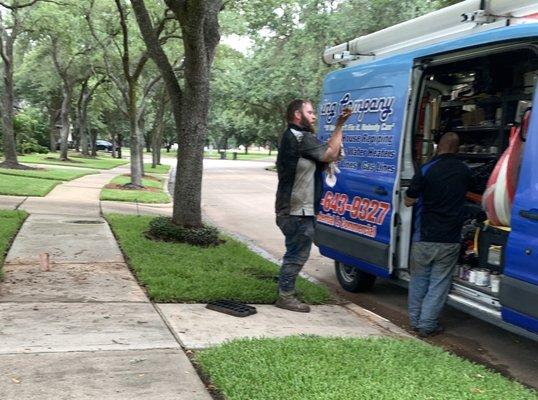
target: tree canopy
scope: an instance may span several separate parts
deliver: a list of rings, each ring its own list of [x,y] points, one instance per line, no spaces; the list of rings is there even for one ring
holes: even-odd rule
[[[140,187],[143,173],[143,151],[145,147],[152,151],[154,164],[160,163],[160,150],[163,145],[178,144],[178,173],[175,192],[174,223],[196,226],[201,224],[200,202],[203,148],[208,145],[220,148],[254,144],[274,149],[284,125],[283,115],[286,104],[293,98],[307,98],[316,102],[320,95],[323,78],[331,68],[323,63],[321,57],[324,48],[426,13],[456,1],[430,0],[239,0],[233,2],[208,0],[26,0],[0,1],[0,53],[2,61],[2,151],[7,167],[22,167],[17,161],[17,153],[61,149],[61,159],[68,160],[68,148],[73,148],[86,157],[96,156],[95,142],[98,138],[111,140],[115,145],[112,155],[121,157],[121,145],[131,146],[131,186]],[[249,45],[241,49],[233,44],[233,37]]]

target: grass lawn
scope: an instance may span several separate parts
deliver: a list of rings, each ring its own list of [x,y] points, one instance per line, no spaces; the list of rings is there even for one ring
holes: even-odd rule
[[[78,170],[68,169],[55,169],[57,168],[34,170],[26,170],[6,169],[0,168],[0,175],[6,175],[21,176],[38,178],[43,179],[66,181],[72,180],[86,175],[96,173],[95,171],[89,170],[84,170],[76,169]]]
[[[144,169],[146,173],[166,174],[168,173],[170,169],[170,165],[156,165],[156,168],[151,168],[153,164],[149,163],[145,163],[144,165]]]
[[[2,266],[9,247],[15,235],[27,216],[27,213],[23,211],[10,211],[0,210],[0,280],[2,277]]]
[[[224,395],[227,400],[281,400],[343,400],[347,399],[390,400],[459,400],[465,399],[488,400],[538,400],[538,394],[485,368],[450,354],[441,349],[416,340],[376,339],[348,339],[305,337],[289,337],[283,339],[237,340],[218,347],[201,351],[195,358],[212,382]]]
[[[271,303],[277,300],[277,283],[272,279],[278,272],[277,266],[251,251],[244,245],[230,238],[226,238],[226,242],[218,247],[204,248],[181,244],[151,241],[142,234],[147,230],[151,217],[128,216],[112,214],[106,216],[120,245],[139,281],[145,285],[151,298],[158,302],[204,302],[220,299],[231,299],[251,303]],[[325,303],[331,298],[326,289],[300,278],[298,282],[298,289],[303,300],[312,303]]]
[[[3,195],[26,196],[44,196],[52,190],[57,185],[61,183],[61,180],[44,179],[22,176],[8,175],[0,174],[0,194]]]
[[[170,196],[162,190],[164,181],[163,178],[152,177],[150,178],[142,178],[142,184],[146,187],[156,189],[156,191],[133,190],[129,189],[122,189],[104,188],[101,192],[100,199],[103,200],[148,203],[166,203],[170,202]],[[111,184],[122,185],[129,183],[131,180],[129,176],[122,175],[115,178],[110,182]]]
[[[123,159],[114,159],[110,157],[106,157],[88,158],[82,157],[77,153],[70,153],[69,156],[72,161],[59,161],[59,153],[49,153],[47,154],[34,154],[17,157],[20,163],[31,163],[59,165],[95,169],[111,169],[120,165],[126,164],[130,161]]]

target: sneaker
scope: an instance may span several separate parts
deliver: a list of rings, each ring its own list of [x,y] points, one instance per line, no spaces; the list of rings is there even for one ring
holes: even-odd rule
[[[440,325],[437,325],[437,327],[430,331],[428,331],[421,329],[418,330],[418,335],[423,338],[426,338],[434,336],[440,334],[444,332],[444,328]]]
[[[301,302],[295,297],[284,297],[282,296],[276,301],[275,306],[279,308],[285,309],[290,311],[307,313],[310,312],[310,308],[308,305]]]

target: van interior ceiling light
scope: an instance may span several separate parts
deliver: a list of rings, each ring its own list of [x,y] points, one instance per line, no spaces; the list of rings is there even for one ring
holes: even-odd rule
[[[448,39],[460,37],[480,31],[498,28],[503,26],[529,22],[522,17],[538,13],[538,2],[534,0],[467,0],[456,4],[378,31],[326,49],[323,54],[323,61],[328,64],[346,64],[369,61],[373,58],[379,58],[398,53],[425,45],[438,43]],[[432,32],[432,26],[437,29]]]

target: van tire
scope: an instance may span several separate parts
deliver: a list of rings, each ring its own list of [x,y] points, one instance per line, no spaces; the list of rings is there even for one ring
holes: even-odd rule
[[[366,292],[371,290],[375,284],[376,276],[372,274],[362,271],[354,267],[335,261],[335,271],[338,281],[343,289],[349,292],[357,293],[358,292]]]

